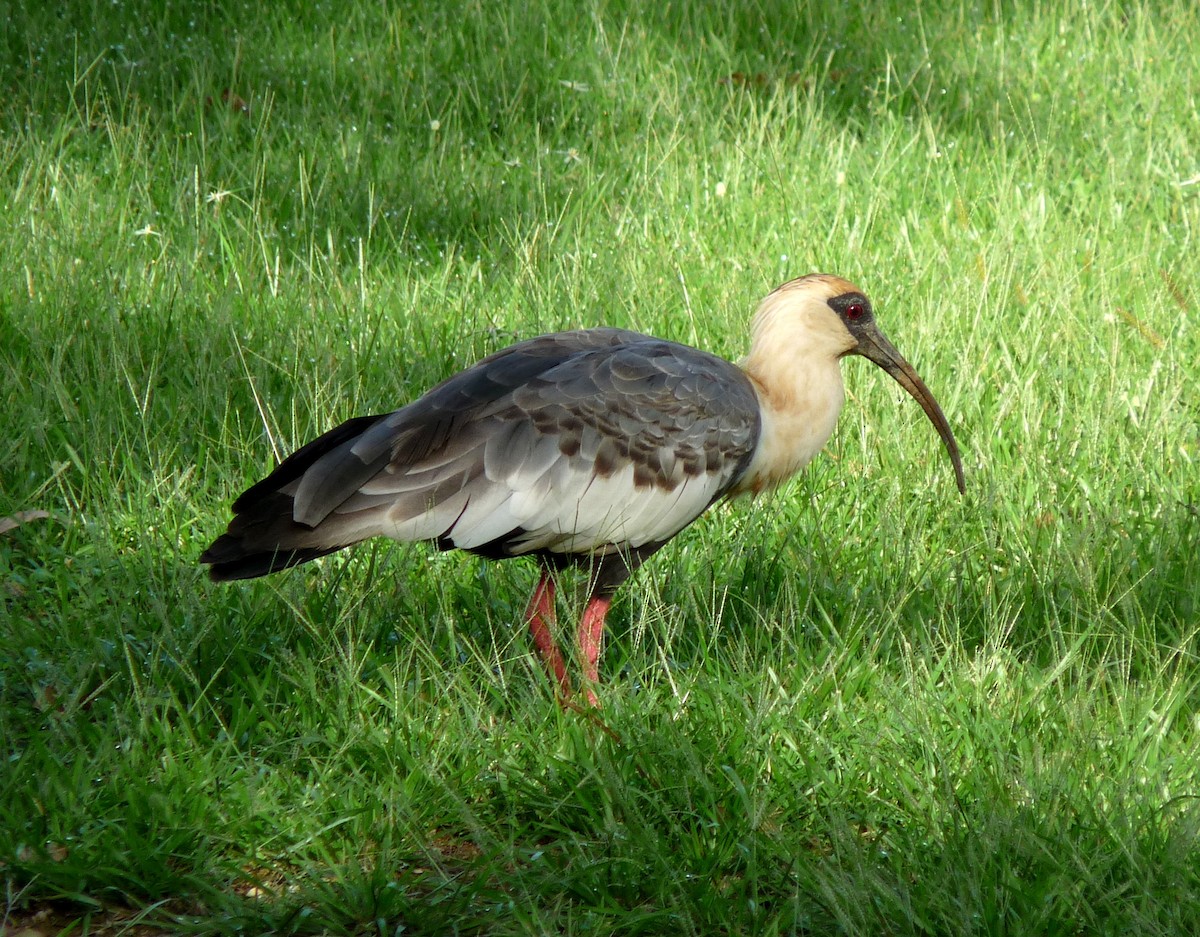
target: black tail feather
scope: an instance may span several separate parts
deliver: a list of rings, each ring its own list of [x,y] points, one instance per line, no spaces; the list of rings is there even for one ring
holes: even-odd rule
[[[327,542],[315,529],[293,520],[293,497],[280,490],[298,479],[321,457],[360,435],[382,417],[368,416],[350,419],[289,455],[271,474],[242,493],[233,504],[234,516],[227,530],[200,555],[199,562],[210,567],[209,574],[214,581],[256,578],[312,560],[349,546],[348,542]]]
[[[307,548],[290,551],[284,551],[249,553],[242,550],[240,542],[223,534],[200,558],[201,563],[210,564],[209,575],[216,582],[256,578],[306,562],[339,550],[340,546],[325,548]],[[232,559],[219,559],[220,555],[230,555]]]

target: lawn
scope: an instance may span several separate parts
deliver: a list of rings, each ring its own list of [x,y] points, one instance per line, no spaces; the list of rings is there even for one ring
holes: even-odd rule
[[[113,3],[7,5],[0,37],[0,657],[0,930],[79,934],[1030,935],[1200,934],[1200,10],[1189,0],[1099,3],[567,3]],[[938,438],[913,400],[862,358],[844,362],[848,403],[826,452],[779,494],[719,506],[653,558],[613,606],[600,711],[561,710],[520,622],[536,568],[380,541],[257,582],[211,584],[196,559],[228,521],[231,500],[295,447],[352,415],[387,411],[512,340],[568,327],[620,325],[738,357],[755,303],[778,283],[816,269],[844,276],[871,295],[881,326],[936,394],[962,446],[968,492],[961,498]]]

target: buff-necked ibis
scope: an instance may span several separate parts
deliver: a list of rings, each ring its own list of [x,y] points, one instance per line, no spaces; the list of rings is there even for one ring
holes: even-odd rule
[[[613,593],[639,566],[720,498],[775,488],[807,464],[830,437],[845,398],[839,362],[850,353],[865,356],[891,374],[922,406],[949,451],[959,489],[964,490],[961,462],[952,430],[927,386],[877,327],[867,295],[844,279],[815,273],[786,283],[766,296],[753,319],[750,352],[737,365],[695,348],[612,327],[567,331],[537,337],[498,351],[391,414],[353,418],[302,447],[234,501],[232,523],[200,558],[216,581],[251,578],[282,570],[376,536],[431,541],[440,549],[463,549],[491,559],[534,555],[543,571],[525,613],[532,639],[565,700],[572,692],[566,665],[554,635],[556,570],[581,563],[590,569],[588,597],[576,635],[588,702],[595,704],[602,633]]]

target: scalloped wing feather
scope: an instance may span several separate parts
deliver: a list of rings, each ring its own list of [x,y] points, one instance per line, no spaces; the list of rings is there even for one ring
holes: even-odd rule
[[[761,427],[758,399],[749,380],[735,365],[696,349],[616,329],[595,329],[553,334],[513,345],[444,382],[413,403],[384,417],[351,420],[305,447],[242,497],[222,551],[229,552],[236,533],[242,550],[286,553],[334,549],[379,533],[401,540],[436,539],[440,544],[495,555],[604,552],[665,541],[685,527],[738,481],[754,453]],[[270,502],[272,512],[290,505],[290,517],[255,516]]]

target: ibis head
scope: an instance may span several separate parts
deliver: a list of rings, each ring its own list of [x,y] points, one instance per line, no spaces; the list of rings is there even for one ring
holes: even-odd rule
[[[741,489],[754,491],[779,483],[808,461],[827,440],[842,404],[843,392],[838,361],[849,355],[862,355],[884,369],[919,403],[946,445],[960,493],[966,490],[959,451],[949,423],[929,388],[878,327],[868,296],[850,282],[834,276],[813,274],[784,283],[763,300],[753,322],[751,351],[740,364],[758,388],[765,425],[762,466],[753,465]],[[780,441],[773,446],[772,429]]]
[[[965,481],[958,447],[948,422],[932,393],[910,364],[896,349],[879,328],[874,318],[869,301],[859,293],[835,297],[829,304],[843,320],[856,343],[849,353],[860,355],[875,363],[894,378],[920,405],[934,426],[944,443],[953,466],[958,490],[965,493]]]

